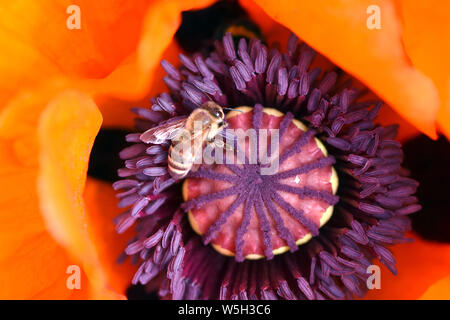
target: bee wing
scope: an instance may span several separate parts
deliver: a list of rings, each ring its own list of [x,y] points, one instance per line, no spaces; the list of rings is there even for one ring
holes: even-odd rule
[[[145,143],[161,144],[166,141],[175,139],[180,132],[184,127],[186,123],[187,117],[183,116],[163,122],[155,127],[149,129],[142,134],[141,133],[140,139]]]

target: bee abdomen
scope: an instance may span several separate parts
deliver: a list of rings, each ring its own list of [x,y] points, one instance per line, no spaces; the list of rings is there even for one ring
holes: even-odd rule
[[[185,177],[193,166],[193,159],[191,154],[183,155],[181,150],[174,148],[172,144],[169,149],[168,162],[168,169],[171,176],[176,179],[181,179]]]

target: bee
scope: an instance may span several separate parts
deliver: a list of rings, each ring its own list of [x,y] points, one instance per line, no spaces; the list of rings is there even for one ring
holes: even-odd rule
[[[170,141],[168,160],[168,170],[170,175],[175,179],[182,179],[191,171],[196,171],[200,165],[198,160],[201,159],[204,147],[208,144],[213,143],[220,147],[230,149],[231,147],[227,145],[220,139],[215,139],[218,134],[220,134],[227,125],[224,112],[222,107],[213,101],[207,101],[194,111],[188,116],[179,117],[163,122],[157,126],[150,129],[141,134],[140,139],[145,143],[161,144],[167,141]]]

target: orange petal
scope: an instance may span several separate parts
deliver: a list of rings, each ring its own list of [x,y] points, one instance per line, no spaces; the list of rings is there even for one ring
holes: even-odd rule
[[[124,251],[127,241],[132,238],[134,232],[130,230],[120,235],[115,231],[113,219],[120,214],[123,210],[118,208],[118,199],[115,197],[116,193],[113,189],[110,183],[103,182],[92,178],[88,178],[84,192],[84,199],[86,206],[86,213],[87,229],[96,248],[101,266],[108,279],[108,284],[114,291],[124,293],[127,287],[130,285],[132,277],[136,270],[136,267],[127,262],[119,265],[117,262],[119,255]]]
[[[101,115],[93,101],[88,96],[72,91],[61,94],[51,101],[41,115],[38,126],[38,137],[40,149],[39,162],[38,190],[42,211],[47,227],[53,236],[71,253],[82,260],[84,269],[87,273],[90,280],[96,288],[104,289],[106,281],[99,269],[99,260],[90,236],[86,228],[86,215],[82,196],[86,178],[89,155],[94,140],[102,121]],[[98,293],[94,292],[94,296]]]
[[[450,276],[449,276],[440,280],[434,284],[429,287],[426,291],[420,298],[420,300],[450,300]]]
[[[412,1],[398,0],[398,8],[401,14],[404,45],[413,65],[418,69],[422,71],[433,80],[438,90],[441,101],[441,105],[438,115],[438,121],[440,129],[450,138],[450,62],[448,58],[450,55],[450,3],[447,1],[441,1],[437,0],[413,2]]]
[[[0,101],[4,101],[19,89],[37,84],[59,74],[78,77],[97,78],[103,77],[112,72],[123,59],[129,55],[137,46],[143,19],[148,5],[148,1],[140,0],[131,2],[123,0],[112,2],[108,0],[101,0],[95,1],[83,0],[77,1],[80,11],[81,20],[80,29],[70,30],[67,26],[67,21],[70,16],[66,11],[73,2],[62,0],[46,0],[40,1],[27,0],[18,2],[2,2],[0,6],[0,46],[1,50],[0,73],[3,78],[0,96]]]
[[[81,11],[81,29],[69,30],[66,25],[67,18],[71,15],[66,13],[66,9],[72,2],[64,0],[46,0],[40,1],[26,0],[18,3],[2,2],[0,6],[0,79],[2,84],[0,90],[0,108],[4,107],[6,101],[24,89],[37,88],[54,78],[63,76],[74,81],[66,81],[65,88],[71,87],[100,96],[107,95],[129,100],[138,100],[144,97],[153,79],[153,73],[158,67],[161,56],[171,42],[181,19],[181,11],[202,7],[211,4],[213,0],[179,1],[154,1],[140,0],[131,2],[124,0],[115,1],[103,0],[96,1],[84,0],[76,2]]]
[[[143,18],[149,3],[145,0],[140,0],[131,2],[124,0],[112,2],[108,0],[99,0],[95,1],[81,0],[75,2],[80,11],[80,29],[70,29],[67,25],[73,13],[67,9],[73,2],[62,0],[50,0],[38,1],[27,0],[16,3],[6,2],[1,5],[2,27],[13,39],[19,39],[29,47],[40,53],[42,57],[48,60],[60,71],[66,74],[90,78],[98,78],[106,76],[135,48],[138,41]],[[20,57],[12,57],[19,62]]]
[[[188,1],[178,0],[176,1],[152,1],[147,11],[141,32],[140,40],[135,53],[131,55],[115,70],[106,78],[100,81],[86,81],[84,84],[86,90],[91,90],[98,94],[109,94],[122,99],[132,99],[130,100],[142,99],[154,79],[161,82],[161,79],[154,77],[153,73],[157,70],[162,56],[166,49],[173,40],[173,37],[180,24],[182,11],[205,7],[213,2],[212,0],[202,0]]]
[[[369,0],[337,1],[331,3],[325,0],[307,1],[296,1],[282,0],[278,1],[262,0],[254,0],[268,15],[293,31],[303,40],[341,67],[362,81],[396,110],[402,116],[423,132],[436,139],[435,122],[439,106],[439,99],[436,88],[431,80],[412,66],[403,48],[401,28],[392,1],[386,0],[373,1]],[[369,30],[366,22],[370,15],[365,12],[370,5],[379,5],[381,12],[381,29]]]
[[[37,170],[35,166],[26,164],[18,158],[22,155],[14,149],[14,140],[0,137],[0,184],[1,188],[0,197],[0,245],[0,299],[82,299],[87,298],[90,290],[90,285],[84,273],[81,271],[81,289],[69,290],[66,285],[67,277],[67,267],[79,263],[74,259],[69,257],[67,253],[51,236],[47,231],[39,209],[36,187]],[[27,146],[36,149],[33,145],[37,141],[28,141]]]
[[[381,290],[374,289],[369,291],[365,298],[366,299],[417,299],[423,295],[430,286],[439,280],[449,275],[450,265],[450,245],[427,241],[414,234],[408,235],[414,239],[412,243],[396,245],[390,248],[397,262],[398,275],[394,276],[387,268],[380,264],[381,270]]]
[[[116,267],[115,261],[124,246],[124,239],[121,246],[116,243],[124,238],[117,237],[111,220],[118,212],[111,186],[108,190],[103,187],[100,196],[98,186],[89,185],[89,189],[84,190],[89,155],[93,142],[101,124],[102,118],[94,102],[88,96],[71,91],[61,94],[51,101],[41,116],[38,128],[38,136],[40,144],[40,157],[39,192],[41,205],[46,223],[53,236],[66,247],[68,251],[81,260],[90,282],[94,286],[90,297],[99,298],[123,298],[119,293],[124,293],[131,276],[132,268],[128,266]],[[83,195],[90,205],[85,209]],[[123,277],[118,277],[118,272]]]

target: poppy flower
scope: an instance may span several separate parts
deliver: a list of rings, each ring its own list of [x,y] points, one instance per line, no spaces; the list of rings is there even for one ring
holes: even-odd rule
[[[306,299],[363,297],[384,299],[448,298],[449,245],[426,240],[411,231],[408,216],[421,208],[414,194],[419,185],[402,166],[403,152],[401,146],[422,133],[435,140],[439,134],[450,137],[450,105],[447,57],[450,49],[444,40],[450,7],[446,4],[419,4],[406,1],[377,1],[375,10],[381,12],[380,29],[367,27],[371,2],[282,1],[242,0],[215,3],[211,1],[76,1],[81,14],[80,28],[67,29],[68,3],[50,0],[0,4],[1,98],[0,126],[2,230],[0,290],[2,298],[124,298],[127,286],[140,283],[164,298],[259,298]],[[164,121],[187,115],[209,100],[240,111],[228,112],[226,118],[229,128],[279,128],[282,149],[278,159],[283,170],[272,176],[261,176],[261,164],[203,166],[179,180],[172,178],[168,164],[168,143],[145,144],[140,134]],[[111,183],[94,178],[93,170],[103,150],[123,148],[123,139],[108,139],[114,135],[101,136],[110,128],[123,128],[129,145],[120,153],[124,167],[117,172],[120,178],[106,174]],[[223,9],[214,27],[211,17],[205,19],[207,28],[185,29],[190,11],[197,20],[218,6]],[[367,266],[381,261],[381,290],[366,290]],[[80,289],[71,290],[66,283],[70,265],[80,266]],[[116,261],[121,254],[138,264]],[[244,20],[236,25],[236,14]]]

